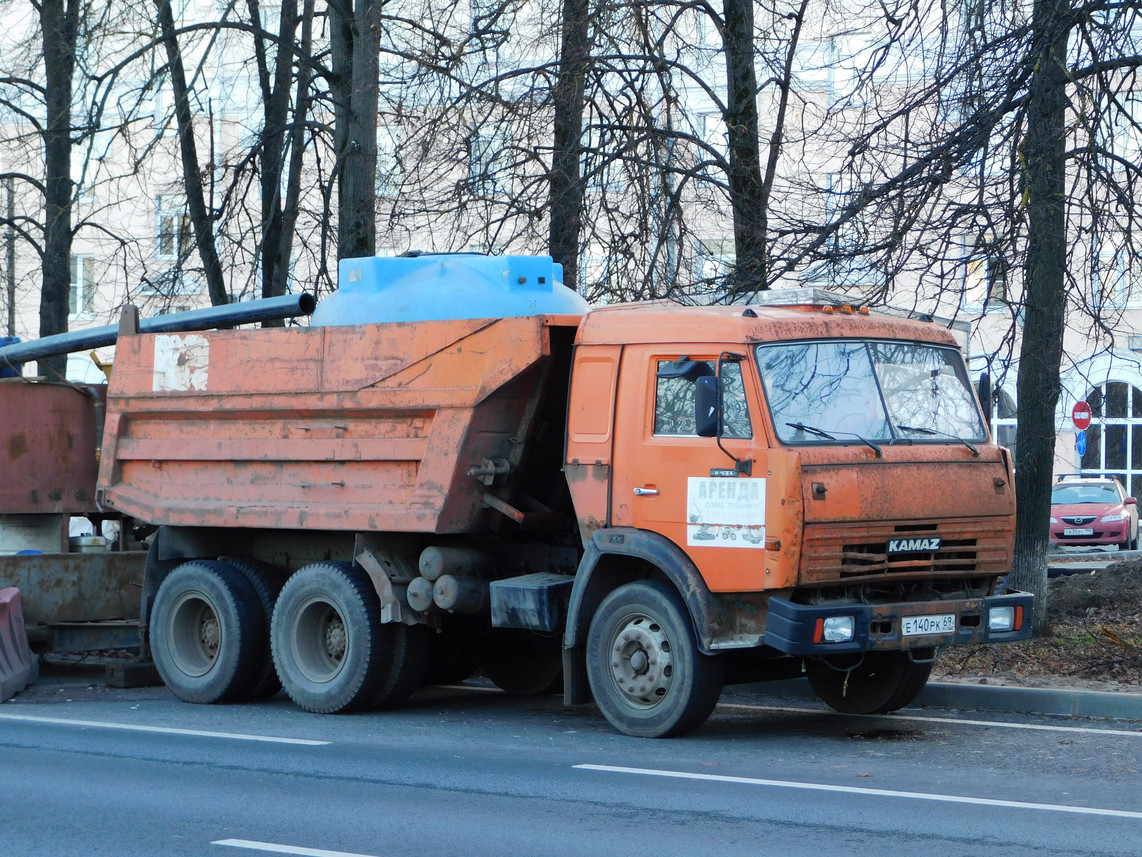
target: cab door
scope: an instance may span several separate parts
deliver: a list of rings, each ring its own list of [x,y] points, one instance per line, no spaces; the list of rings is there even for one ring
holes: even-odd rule
[[[611,505],[613,524],[657,532],[681,547],[694,561],[712,591],[750,591],[764,588],[766,480],[763,443],[754,442],[761,435],[756,416],[760,411],[755,376],[748,361],[721,361],[723,410],[721,449],[715,437],[699,437],[696,430],[695,407],[698,378],[714,375],[720,365],[717,346],[685,354],[659,346],[629,346],[625,350],[618,389]],[[734,458],[749,463],[749,474],[735,464]]]

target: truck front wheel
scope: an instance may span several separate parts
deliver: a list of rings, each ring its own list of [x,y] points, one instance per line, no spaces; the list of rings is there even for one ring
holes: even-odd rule
[[[906,651],[864,653],[851,663],[828,661],[824,659],[806,659],[805,670],[810,686],[823,701],[836,711],[849,714],[885,714],[906,706],[913,701],[927,683],[933,665],[931,660],[917,662]],[[932,649],[915,652],[917,658],[932,658],[934,653]]]
[[[656,581],[636,581],[616,589],[603,600],[592,619],[588,633],[586,653],[588,679],[596,702],[607,720],[622,733],[638,737],[664,737],[686,733],[703,724],[717,703],[723,684],[722,662],[699,651],[689,617],[678,595],[669,585]]]
[[[285,582],[274,608],[270,637],[274,664],[285,692],[300,708],[316,713],[344,713],[377,705],[389,681],[394,659],[397,625],[380,623],[380,601],[365,571],[347,562],[318,562],[299,569]]]
[[[244,576],[236,569],[224,563],[212,561],[190,561],[177,566],[163,581],[157,593],[150,620],[150,644],[155,665],[168,688],[183,701],[204,704],[235,701],[246,697],[266,656],[265,622],[256,592]]]

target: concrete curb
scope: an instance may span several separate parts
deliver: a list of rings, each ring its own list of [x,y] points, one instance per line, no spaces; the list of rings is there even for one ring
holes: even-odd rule
[[[930,682],[911,706],[933,708],[1050,715],[1142,721],[1142,693],[1125,693],[1062,689],[1035,688],[957,683]],[[780,697],[811,700],[818,700],[804,678],[744,685],[739,688],[763,697]]]
[[[1142,693],[1121,693],[1113,692],[950,683],[929,683],[916,700],[916,705],[929,707],[982,710],[1015,713],[1032,713],[1063,716],[1133,720],[1142,720]]]

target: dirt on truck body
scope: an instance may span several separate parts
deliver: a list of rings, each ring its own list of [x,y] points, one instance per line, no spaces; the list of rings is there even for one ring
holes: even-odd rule
[[[204,703],[265,696],[281,687],[307,711],[338,712],[397,705],[425,681],[457,680],[480,668],[503,689],[527,695],[561,687],[569,704],[594,700],[611,723],[628,735],[678,735],[705,722],[725,682],[806,675],[822,699],[841,711],[887,712],[908,704],[927,681],[933,659],[948,644],[1021,640],[1031,633],[1031,596],[997,592],[1012,560],[1015,497],[1010,457],[988,434],[961,355],[948,331],[934,324],[819,305],[696,308],[652,302],[594,309],[568,307],[501,317],[364,319],[349,312],[300,328],[120,336],[109,394],[98,497],[104,507],[160,527],[148,559],[143,595],[151,651],[165,681],[183,699]],[[562,288],[559,267],[540,259],[538,272],[509,256],[487,278]],[[464,287],[467,259],[424,257],[400,262],[432,265],[427,283]],[[381,292],[394,274],[350,259],[357,289]]]

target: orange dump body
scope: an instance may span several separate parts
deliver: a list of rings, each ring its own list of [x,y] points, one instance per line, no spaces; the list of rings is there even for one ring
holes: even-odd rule
[[[120,337],[110,389],[99,483],[102,504],[145,521],[166,525],[373,532],[463,533],[478,530],[486,513],[487,484],[468,473],[498,461],[517,467],[525,458],[537,408],[544,399],[553,339],[568,344],[579,317],[540,317],[465,320]]]

